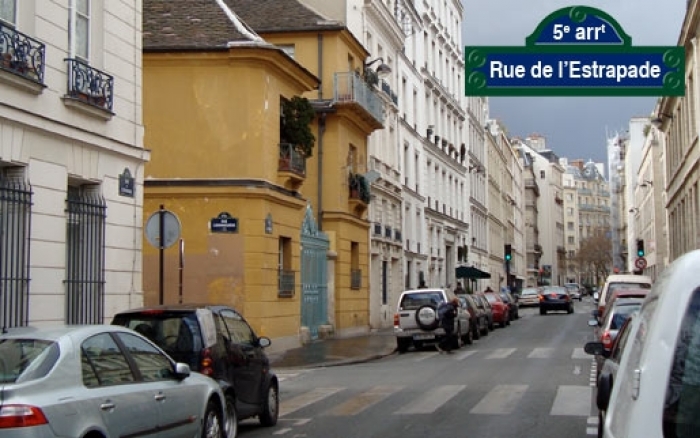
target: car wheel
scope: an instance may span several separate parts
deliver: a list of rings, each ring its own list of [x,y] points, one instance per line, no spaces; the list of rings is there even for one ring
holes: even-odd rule
[[[474,340],[478,340],[480,337],[480,332],[477,325],[475,324],[474,324],[471,329],[470,331],[472,334]]]
[[[439,323],[438,321],[436,307],[432,305],[423,305],[416,310],[415,316],[415,320],[419,327],[424,330],[433,330],[437,328]]]
[[[263,401],[262,410],[259,419],[261,425],[268,427],[276,425],[278,420],[279,406],[278,388],[274,383],[270,383],[269,387],[268,387],[266,396]]]
[[[397,338],[397,349],[399,353],[404,353],[408,350],[411,343],[411,339],[409,338]]]
[[[603,434],[605,417],[602,411],[598,411],[598,423],[597,434],[597,438],[603,438]]]
[[[231,395],[226,395],[225,401],[226,403],[226,408],[227,418],[225,428],[225,436],[228,438],[236,438],[238,430],[238,418],[236,409],[235,404],[235,398]]]
[[[205,412],[202,430],[201,438],[224,438],[222,424],[222,420],[221,413],[214,401],[210,400],[207,405],[206,411]]]
[[[423,342],[419,341],[414,341],[414,347],[418,352],[418,350],[422,350],[423,346],[424,346]]]
[[[506,320],[505,325],[508,326],[512,323],[511,322],[510,314]]]
[[[489,324],[488,328],[490,331],[494,331],[495,330],[495,326],[493,321],[491,320]]]
[[[468,331],[463,337],[464,344],[468,345],[472,345],[473,344],[474,336],[473,331],[470,327]]]

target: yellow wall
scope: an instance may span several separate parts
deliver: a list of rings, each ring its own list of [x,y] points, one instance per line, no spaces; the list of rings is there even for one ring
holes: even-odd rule
[[[271,337],[294,336],[300,331],[300,290],[291,298],[278,298],[279,237],[284,236],[292,239],[291,270],[295,271],[300,285],[300,230],[306,205],[304,198],[274,186],[278,178],[280,95],[289,98],[312,89],[316,79],[276,51],[243,49],[239,52],[208,54],[144,54],[144,107],[145,143],[153,152],[145,170],[144,221],[162,205],[179,217],[184,241],[184,266],[181,284],[178,244],[164,251],[164,303],[178,303],[180,283],[184,302],[206,302],[230,305],[241,311],[257,332]],[[159,250],[145,241],[143,257],[145,305],[159,303]],[[208,224],[223,211],[238,219],[238,233],[212,233]],[[267,235],[264,224],[269,213],[273,220],[273,232]],[[170,180],[168,184],[157,184],[158,179]]]

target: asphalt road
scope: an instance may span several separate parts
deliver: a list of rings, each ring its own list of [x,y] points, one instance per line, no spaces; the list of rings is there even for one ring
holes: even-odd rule
[[[281,375],[281,413],[279,424],[273,428],[262,428],[250,420],[241,424],[240,436],[250,438],[274,436],[316,438],[412,438],[435,437],[502,438],[582,438],[595,435],[597,417],[593,402],[594,388],[590,385],[594,359],[583,352],[583,344],[591,338],[592,330],[587,324],[592,304],[585,297],[583,303],[576,302],[575,314],[557,313],[540,316],[535,308],[521,309],[521,318],[504,329],[499,329],[450,355],[439,354],[432,348],[393,355],[377,361],[355,365],[296,371]]]

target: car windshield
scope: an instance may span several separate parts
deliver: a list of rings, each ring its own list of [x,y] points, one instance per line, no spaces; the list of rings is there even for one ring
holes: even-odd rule
[[[415,310],[425,305],[432,305],[436,306],[443,301],[442,294],[439,292],[417,292],[403,295],[400,305],[400,310]]]
[[[176,361],[186,363],[194,370],[198,369],[197,355],[192,353],[200,351],[203,347],[203,342],[196,314],[194,311],[188,312],[158,311],[139,312],[119,314],[115,316],[113,324],[123,326],[134,330],[146,337],[160,347]]]
[[[632,313],[638,310],[641,306],[641,302],[637,304],[632,304],[621,306],[617,306],[614,310],[609,322],[609,328],[612,330],[619,330]]]
[[[0,342],[0,383],[16,383],[36,379],[44,376],[49,372],[56,362],[59,356],[59,350],[58,345],[54,342],[44,340],[28,339],[2,339]]]

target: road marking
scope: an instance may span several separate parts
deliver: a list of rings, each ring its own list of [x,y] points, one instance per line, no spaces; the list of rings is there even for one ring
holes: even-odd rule
[[[280,405],[280,416],[287,415],[311,404],[315,403],[336,393],[342,390],[344,388],[337,388],[331,387],[329,388],[317,388],[286,401],[282,402]]]
[[[515,349],[517,348],[499,348],[501,349],[496,349],[491,352],[486,358],[487,359],[502,359],[507,357],[517,350]]]
[[[428,414],[433,412],[451,399],[458,393],[464,389],[467,385],[444,385],[432,389],[423,395],[420,399],[416,400],[397,411],[393,414]]]
[[[554,348],[534,348],[532,352],[526,357],[531,358],[536,358],[547,359],[552,357],[553,356]]]
[[[463,360],[472,355],[473,355],[479,351],[477,350],[472,350],[460,354],[455,357],[456,360]]]
[[[571,358],[574,359],[590,359],[591,356],[585,352],[583,348],[574,348]]]
[[[498,385],[485,396],[481,400],[478,404],[471,409],[470,413],[475,414],[510,414],[518,405],[529,385]]]
[[[590,414],[590,401],[592,397],[592,388],[589,386],[580,386],[560,385],[557,392],[549,415],[584,416],[588,417]]]
[[[432,352],[428,353],[422,353],[417,357],[413,359],[415,362],[419,362],[431,357],[433,357],[439,354],[438,352]]]
[[[404,388],[401,386],[396,387],[386,386],[377,386],[356,396],[335,407],[327,412],[326,415],[345,416],[356,415],[373,405],[383,400],[394,393]]]
[[[291,428],[283,428],[278,430],[274,432],[273,431],[273,435],[281,435],[286,434],[286,433],[291,431],[293,429]]]

